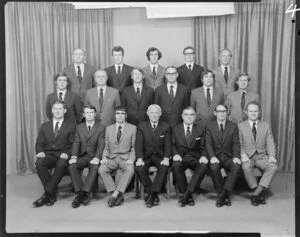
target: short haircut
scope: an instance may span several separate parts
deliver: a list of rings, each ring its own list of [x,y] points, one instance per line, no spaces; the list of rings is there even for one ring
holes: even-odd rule
[[[183,110],[182,114],[184,114],[184,111],[189,110],[190,110],[194,111],[195,114],[195,112],[194,108],[190,106],[189,106],[184,109]]]
[[[161,114],[162,111],[161,108],[158,104],[152,104],[148,106],[147,112],[148,112],[152,109],[157,108]]]
[[[169,68],[174,68],[178,74],[177,69],[175,66],[167,66],[165,72],[166,73]]]
[[[113,56],[113,52],[120,52],[121,50],[123,56],[124,54],[124,49],[120,46],[114,46],[112,49],[112,54]]]
[[[73,50],[72,54],[75,54],[73,53],[77,50],[81,50],[85,56],[85,50],[81,48],[77,48]]]
[[[194,51],[195,54],[195,50],[192,46],[188,46],[183,49],[183,54],[184,54],[186,50],[191,49]]]
[[[122,111],[126,113],[127,115],[127,111],[125,107],[121,106],[117,106],[115,109],[115,113],[118,111]]]
[[[71,85],[71,83],[70,78],[67,76],[68,75],[63,72],[61,72],[57,73],[54,77],[54,82],[56,83],[58,78],[61,77],[66,77],[67,79],[67,89],[70,89]]]
[[[96,108],[92,105],[88,104],[88,105],[83,106],[83,111],[82,109],[83,113],[86,108],[94,110],[95,114],[97,112]]]
[[[140,72],[140,74],[141,72],[144,78],[144,70],[143,72],[142,68],[138,67],[134,67],[136,68],[133,68],[131,72],[131,76],[133,76],[133,71],[136,70]]]
[[[106,73],[106,76],[108,76],[106,71],[103,69],[104,70],[101,69],[96,71],[95,70],[94,76],[95,78],[95,74],[99,71],[102,71]]]
[[[214,111],[217,111],[217,107],[220,106],[226,107],[225,108],[228,112],[228,107],[224,104],[219,104],[215,107]]]
[[[215,82],[215,74],[212,70],[208,69],[206,70],[204,70],[201,74],[201,79],[203,79],[205,75],[208,75],[206,74],[211,73],[213,77],[213,78]]]
[[[158,60],[162,57],[162,53],[155,47],[152,47],[148,49],[146,53],[147,59],[150,60],[150,53],[156,51],[158,52]]]
[[[255,101],[250,101],[250,103],[249,101],[245,107],[246,112],[248,110],[248,106],[251,105],[255,105],[259,107],[259,111],[261,111],[261,104],[259,102]]]
[[[236,83],[238,81],[240,77],[245,76],[249,77],[248,78],[248,82],[251,80],[248,74],[244,72],[242,74],[241,72],[237,78],[236,79]]]
[[[231,57],[232,57],[232,54],[231,50],[227,49],[229,48],[225,48],[221,50],[219,54],[219,57],[224,51],[228,51],[229,52]]]
[[[53,103],[52,108],[53,108],[55,104],[62,104],[64,109],[67,109],[66,105],[63,101],[59,100],[57,100]]]

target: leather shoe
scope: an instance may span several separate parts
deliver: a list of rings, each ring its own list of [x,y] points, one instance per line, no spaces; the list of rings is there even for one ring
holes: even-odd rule
[[[147,200],[146,201],[146,205],[148,208],[152,208],[154,205],[154,195],[152,194],[150,195],[149,195]]]
[[[185,203],[191,206],[194,206],[195,204],[193,197],[191,192],[187,191],[186,191],[184,195]]]
[[[120,192],[116,200],[115,206],[119,206],[124,202],[124,198],[122,194]]]
[[[110,207],[114,207],[116,203],[117,198],[116,198],[112,196],[111,196],[108,201],[108,206]]]
[[[82,202],[82,199],[80,195],[77,195],[73,202],[72,203],[72,207],[75,208],[79,207]]]
[[[185,207],[186,204],[184,196],[180,196],[179,199],[178,204],[179,202],[180,207]]]
[[[144,197],[144,201],[147,201],[149,197],[151,194],[150,193],[146,193]]]
[[[34,207],[40,207],[50,202],[49,195],[48,196],[45,192],[40,198],[36,200],[33,204]]]
[[[259,196],[255,195],[253,195],[250,199],[252,205],[254,206],[258,206],[259,204]]]
[[[264,189],[259,195],[259,204],[265,205],[266,203],[266,192]]]
[[[231,200],[229,194],[226,194],[224,198],[224,204],[227,206],[231,206]]]
[[[153,204],[154,206],[158,205],[160,201],[157,193],[153,193],[154,197],[153,198]]]
[[[88,192],[83,198],[82,202],[84,206],[88,205],[90,203],[91,199],[90,195],[89,194]]]

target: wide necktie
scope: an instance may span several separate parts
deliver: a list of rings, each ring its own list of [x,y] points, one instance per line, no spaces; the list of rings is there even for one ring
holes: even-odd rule
[[[153,76],[156,77],[156,67],[153,67]]]
[[[102,112],[103,100],[103,88],[100,88],[99,100],[100,114]]]
[[[122,131],[122,126],[120,126],[118,127],[117,138],[118,143],[120,140],[121,134],[122,136],[122,132],[121,129]]]
[[[228,80],[228,67],[225,67],[224,74],[224,78],[227,84]]]
[[[82,75],[80,67],[81,66],[77,66],[78,69],[77,74],[78,79],[80,84],[81,84],[82,80]]]
[[[170,86],[170,97],[172,102],[173,102],[175,98],[174,93],[173,87],[175,86]]]
[[[121,66],[118,66],[117,75],[117,76],[120,81],[121,77]]]
[[[156,124],[153,124],[152,130],[154,134],[155,130],[156,132]]]
[[[222,122],[220,125],[221,138],[223,139],[224,128]]]
[[[255,142],[256,140],[256,136],[257,132],[256,128],[255,124],[256,126],[256,123],[253,123],[252,131]]]
[[[207,88],[207,102],[209,108],[211,104],[211,99],[210,88]]]
[[[140,101],[141,97],[140,89],[141,88],[137,87],[136,92],[136,96],[138,101]]]
[[[242,93],[241,102],[241,106],[242,112],[244,110],[245,102],[245,92]]]
[[[57,136],[59,128],[59,122],[56,122],[56,123],[54,131],[55,137]]]
[[[191,72],[192,71],[191,64],[189,64],[188,67],[189,71]]]
[[[63,101],[62,97],[63,93],[61,92],[59,92],[59,100],[62,101]]]

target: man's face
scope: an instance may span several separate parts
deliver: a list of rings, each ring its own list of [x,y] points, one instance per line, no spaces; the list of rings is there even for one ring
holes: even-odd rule
[[[123,62],[123,56],[124,58],[122,51],[113,51],[112,57],[113,57],[114,64],[121,65]]]
[[[260,107],[254,104],[249,104],[247,108],[246,113],[248,117],[249,120],[252,121],[257,121],[259,117],[260,113],[259,108]]]
[[[72,55],[73,62],[77,64],[80,64],[84,62],[85,56],[84,52],[80,49],[76,49],[76,51],[75,49]]]
[[[171,83],[175,83],[177,79],[178,75],[177,70],[174,68],[168,68],[166,71],[165,76],[167,80],[167,82]]]
[[[68,82],[67,81],[67,77],[63,76],[61,76],[57,78],[56,83],[57,89],[62,90],[66,89],[67,87]]]
[[[216,107],[216,111],[214,113],[217,118],[218,121],[220,122],[224,122],[226,120],[227,116],[227,110],[223,105],[219,105]]]
[[[214,75],[210,72],[208,72],[208,73],[204,75],[202,81],[204,86],[209,87],[213,86],[214,81],[213,76]]]
[[[184,57],[186,62],[190,63],[194,62],[195,54],[194,50],[192,49],[186,49],[184,52]]]
[[[223,50],[219,57],[219,59],[222,65],[229,65],[231,60],[231,55],[229,51],[228,50],[224,50],[224,52]]]
[[[158,52],[156,49],[155,51],[151,51],[149,56],[150,60],[150,63],[153,64],[157,64],[158,62],[158,57],[159,59]]]
[[[192,110],[184,110],[182,116],[182,118],[184,122],[186,125],[190,125],[193,124],[193,123],[195,119],[195,112]]]
[[[116,122],[120,123],[124,123],[126,120],[127,115],[126,112],[119,110],[118,109],[115,113]]]
[[[83,115],[85,118],[87,122],[91,122],[95,121],[96,113],[94,109],[86,108],[85,107]]]
[[[248,76],[244,75],[245,76],[241,76],[236,83],[237,83],[237,84],[239,88],[239,89],[244,90],[248,87],[249,82],[248,80]]]
[[[66,109],[64,108],[63,104],[54,104],[52,107],[52,113],[54,118],[58,120],[59,120],[63,118],[65,113],[66,113]]]
[[[154,123],[158,122],[161,115],[161,111],[157,108],[153,107],[151,109],[147,111],[147,114],[151,122]]]
[[[107,74],[105,71],[101,70],[100,70],[96,72],[95,71],[94,77],[95,83],[96,81],[97,86],[104,86],[106,85],[107,77],[108,79]]]
[[[141,83],[143,79],[143,75],[139,70],[135,69],[134,69],[132,73],[132,78],[135,84],[136,83]]]

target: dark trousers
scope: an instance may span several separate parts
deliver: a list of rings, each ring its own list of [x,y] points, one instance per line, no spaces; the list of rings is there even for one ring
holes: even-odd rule
[[[137,166],[136,165],[135,170],[145,189],[145,192],[149,193],[152,192],[160,192],[162,185],[163,184],[167,174],[169,167],[170,166],[161,165],[160,162],[164,159],[156,155],[150,155],[152,156],[148,157],[144,160],[143,160],[145,164],[142,166]],[[148,174],[148,171],[150,166],[155,166],[157,169],[157,173],[153,181],[153,184]]]
[[[64,175],[65,174],[67,165],[68,165],[67,160],[63,159],[60,158],[54,155],[47,155],[46,157],[42,158],[37,158],[35,165],[36,164],[37,173],[44,187],[44,190],[50,193],[54,193],[55,189],[56,190],[59,183]],[[55,168],[53,174],[50,173],[49,169],[53,169],[51,168]]]
[[[176,183],[177,184],[179,189],[179,193],[184,193],[187,189],[187,191],[194,192],[197,185],[201,183],[204,178],[208,168],[207,169],[207,164],[199,163],[199,159],[194,157],[184,157],[183,156],[182,161],[175,161],[173,160],[172,166],[172,170]],[[189,183],[187,185],[187,179],[185,175],[185,170],[189,168],[189,169],[193,170],[193,174]]]
[[[77,158],[77,162],[70,165],[69,165],[68,169],[71,177],[74,189],[76,193],[80,191],[91,192],[91,191],[95,184],[97,184],[98,172],[99,165],[90,164],[91,159],[93,158],[86,156],[82,156],[84,157],[79,157]],[[88,166],[89,169],[88,174],[83,183],[81,176],[81,171]]]
[[[220,164],[210,164],[211,177],[217,192],[221,192],[224,189],[231,192],[233,189],[235,183],[240,171],[241,171],[241,165],[233,163],[232,158],[228,158],[230,159],[220,160]],[[227,176],[225,184],[220,170],[222,168],[226,169],[227,175]],[[224,183],[224,188],[223,186]]]

